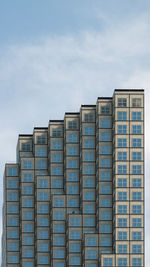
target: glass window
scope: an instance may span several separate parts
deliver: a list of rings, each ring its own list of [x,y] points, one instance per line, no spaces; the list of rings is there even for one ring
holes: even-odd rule
[[[32,182],[32,173],[24,173],[23,176],[23,182]]]
[[[118,265],[119,267],[123,266],[123,267],[127,266],[127,259],[125,258],[118,258]]]
[[[33,212],[31,211],[23,211],[23,216],[24,220],[32,220],[33,218]]]
[[[26,195],[32,195],[33,193],[32,186],[24,186],[23,189],[23,194]]]
[[[118,98],[118,107],[126,107],[127,105],[127,99],[125,98]]]
[[[48,236],[48,231],[44,231],[40,230],[39,235],[39,239],[48,239],[49,235]]]
[[[127,120],[127,112],[118,112],[118,120]]]
[[[8,218],[8,226],[18,226],[18,218],[16,217],[10,217],[12,218]]]
[[[132,141],[132,147],[141,147],[141,139],[139,138],[133,138]]]
[[[31,224],[25,224],[24,227],[24,232],[29,232],[29,233],[33,232],[33,225]]]
[[[111,133],[109,132],[102,132],[100,135],[100,141],[111,141]]]
[[[111,220],[111,212],[109,211],[102,211],[101,214],[101,220]]]
[[[118,187],[127,187],[127,179],[125,178],[118,178]]]
[[[62,175],[63,174],[62,167],[52,167],[52,175],[57,176],[58,175]]]
[[[54,207],[64,207],[64,199],[60,198],[61,199],[56,198],[58,199],[54,199]]]
[[[95,200],[95,196],[94,192],[85,192],[84,195],[85,200]]]
[[[101,148],[101,154],[111,154],[111,146],[110,145],[108,146],[109,145],[105,146],[107,145],[102,145]]]
[[[8,180],[8,188],[11,189],[17,189],[18,187],[18,181],[14,180]]]
[[[94,214],[95,212],[95,210],[94,205],[88,205],[86,204],[84,209],[84,213],[90,214]]]
[[[77,185],[69,185],[68,188],[68,194],[79,194],[79,186]]]
[[[39,263],[42,264],[48,264],[48,256],[39,256]]]
[[[8,230],[8,238],[14,239],[18,239],[19,237],[19,235],[18,230]]]
[[[68,168],[78,168],[78,160],[72,159],[74,160],[70,159],[68,161]]]
[[[46,136],[38,136],[36,137],[37,143],[38,144],[46,144]]]
[[[38,186],[40,188],[48,188],[48,180],[46,179],[39,179]]]
[[[127,166],[125,165],[118,165],[118,174],[127,174]]]
[[[141,258],[136,258],[138,257],[132,259],[132,265],[133,267],[138,266],[142,266],[142,262]]]
[[[132,253],[135,254],[141,254],[142,252],[142,245],[132,245]]]
[[[104,105],[106,106],[101,106],[101,114],[106,114],[104,115],[109,114],[110,114],[110,105]]]
[[[101,207],[111,207],[111,199],[109,198],[101,198],[100,204],[101,202]]]
[[[102,185],[101,188],[101,194],[111,194],[111,186],[109,185]]]
[[[141,99],[142,98],[133,98],[132,101],[132,107],[141,107],[142,102]]]
[[[77,129],[78,127],[77,121],[68,121],[68,129]]]
[[[122,254],[126,254],[127,252],[127,245],[118,245],[118,253]]]
[[[11,264],[15,264],[19,263],[19,260],[18,255],[9,255],[8,260],[9,263]]]
[[[33,243],[33,237],[29,236],[25,236],[24,239],[24,245],[32,245]]]
[[[64,233],[65,231],[64,224],[54,224],[54,229],[55,233]]]
[[[40,218],[39,219],[39,226],[48,226],[49,224],[48,218],[44,218],[46,217],[42,218],[44,217]]]
[[[118,147],[127,147],[127,139],[123,138],[118,138]]]
[[[118,213],[121,214],[127,214],[127,205],[118,205]]]
[[[71,239],[76,240],[76,239],[80,239],[80,231],[71,231]]]
[[[93,139],[84,139],[83,143],[83,147],[86,148],[95,148],[95,140]]]
[[[9,192],[8,195],[8,201],[17,201],[18,200],[18,196],[17,192]]]
[[[71,243],[70,246],[70,252],[74,252],[79,253],[81,251],[80,246],[80,244],[78,243]]]
[[[46,148],[37,148],[37,156],[40,157],[46,157],[47,153]]]
[[[64,263],[55,263],[55,267],[64,267]]]
[[[95,219],[91,217],[92,218],[85,218],[84,222],[84,226],[89,227],[94,227],[95,225]]]
[[[133,125],[132,128],[132,134],[141,134],[141,128],[142,130],[141,125]]]
[[[97,251],[89,250],[87,252],[87,259],[95,259],[93,260],[97,259]]]
[[[55,154],[57,153],[54,154],[53,152],[52,157],[52,162],[56,162],[57,163],[62,162],[62,154],[61,153],[57,154],[59,153]]]
[[[55,150],[61,150],[62,148],[62,141],[52,141],[52,149]]]
[[[39,251],[42,252],[48,252],[48,243],[40,243],[39,246]]]
[[[141,240],[142,235],[141,234],[143,233],[139,232],[132,232],[132,240]]]
[[[123,161],[126,160],[127,160],[127,152],[118,152],[118,160],[122,161],[123,159]]]
[[[86,153],[88,152],[84,152],[84,161],[94,161],[95,157],[94,153],[92,152]]]
[[[70,147],[68,147],[68,155],[78,155],[78,147],[74,146]]]
[[[132,174],[141,174],[142,172],[142,166],[140,165],[133,165],[132,168]]]
[[[89,246],[96,246],[97,244],[97,242],[96,237],[88,237],[86,240],[86,245]]]
[[[103,225],[101,225],[101,233],[106,234],[104,233],[108,234],[106,233],[111,233],[111,226],[107,224]]]
[[[52,180],[52,188],[58,188],[56,189],[63,188],[63,183],[62,179],[54,179],[56,180]]]
[[[79,265],[80,267],[80,257],[71,256],[71,265],[77,265],[78,266]]]
[[[64,258],[64,250],[60,250],[56,249],[58,250],[54,250],[54,257],[60,259],[60,258]]]
[[[95,174],[95,170],[94,165],[84,165],[83,174],[90,174],[88,175],[92,174],[91,175]]]
[[[42,214],[44,213],[47,214],[48,212],[48,205],[39,205],[39,207],[38,212]]]
[[[111,120],[109,119],[101,119],[101,128],[111,128]]]
[[[33,249],[24,249],[24,251],[23,255],[25,258],[29,258],[33,257]]]
[[[127,227],[127,219],[125,218],[118,218],[118,227]]]
[[[92,188],[95,187],[95,183],[94,179],[92,179],[88,178],[90,179],[85,179],[84,182],[84,187],[90,188],[88,187]]]
[[[101,246],[111,246],[111,239],[108,237],[102,237],[101,240]]]
[[[65,243],[64,238],[65,237],[54,237],[54,245],[57,246],[64,246]]]
[[[9,205],[8,208],[8,213],[13,214],[17,214],[18,212],[18,206],[16,205]]]
[[[135,214],[141,214],[142,208],[141,210],[141,205],[133,205],[132,208],[132,213]]]
[[[68,205],[70,207],[78,207],[79,205],[79,200],[76,198],[69,198]]]
[[[30,262],[26,261],[26,263],[25,261],[23,266],[26,267],[33,267],[33,262]]]
[[[62,129],[56,128],[54,129],[52,129],[52,137],[62,137]]]
[[[42,201],[48,201],[48,193],[46,192],[39,192],[39,200]]]
[[[141,112],[132,112],[132,120],[141,120]]]
[[[13,167],[11,168],[10,166],[8,169],[8,176],[17,176],[17,168]]]
[[[141,187],[141,178],[133,178],[132,181],[132,186],[135,187]]]
[[[113,267],[113,258],[104,258],[104,266],[107,267],[105,266],[111,267],[112,266]]]
[[[94,122],[94,114],[92,113],[87,113],[89,114],[84,114],[84,121],[87,122]]]
[[[79,180],[78,173],[69,172],[68,175],[68,181],[74,181],[72,182],[77,181]]]
[[[127,240],[127,232],[120,232],[119,230],[118,235],[118,240]]]
[[[26,169],[32,169],[32,161],[26,161],[28,160],[25,161],[24,159],[23,164],[23,168]]]
[[[132,160],[141,160],[141,152],[132,152]]]
[[[137,201],[142,200],[142,192],[132,192],[132,200],[139,200]]]
[[[93,126],[84,126],[83,131],[85,136],[86,135],[91,135],[89,136],[94,135],[95,135],[95,127]]]
[[[80,226],[81,222],[80,224],[80,218],[76,217],[72,217],[71,219],[70,217],[70,226]]]
[[[8,246],[8,251],[18,251],[19,249],[19,244],[18,243],[12,242],[10,243],[9,241]]]
[[[118,125],[118,132],[117,130],[118,134],[127,134],[127,125]]]
[[[118,192],[118,200],[127,200],[127,192]]]
[[[37,169],[41,169],[44,170],[42,169],[47,169],[47,162],[45,161],[37,161]]]
[[[101,172],[101,173],[100,177],[101,181],[110,181],[111,179],[111,173],[109,172]]]
[[[110,168],[111,166],[111,160],[108,158],[104,158],[106,159],[101,159],[101,168]]]
[[[67,141],[70,143],[77,143],[78,141],[78,134],[76,133],[72,134],[68,134],[67,137]]]
[[[64,220],[64,211],[55,211],[54,214],[54,219],[57,220]]]
[[[132,227],[141,227],[142,225],[142,219],[140,218],[132,218]]]
[[[22,143],[22,151],[30,151],[30,143]]]

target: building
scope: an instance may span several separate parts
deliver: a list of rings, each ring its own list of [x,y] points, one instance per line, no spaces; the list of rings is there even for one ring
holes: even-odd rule
[[[145,266],[144,259],[144,90],[124,90],[116,89],[112,97],[98,97],[96,105],[82,105],[79,113],[65,113],[64,120],[50,120],[47,128],[34,128],[33,135],[19,135],[17,147],[17,164],[6,164],[4,176],[4,190],[2,252],[2,267],[42,267],[46,266],[57,267],[80,266],[86,267],[121,266]]]

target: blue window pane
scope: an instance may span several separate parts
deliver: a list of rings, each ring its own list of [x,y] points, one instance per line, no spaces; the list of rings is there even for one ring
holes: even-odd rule
[[[12,243],[8,243],[8,250],[11,251],[18,251],[19,249],[19,244],[18,243],[10,242]]]
[[[118,138],[118,147],[127,147],[127,139],[125,138]]]
[[[8,230],[8,238],[14,239],[18,239],[19,237],[19,235],[18,230]]]
[[[10,218],[8,218],[8,225],[11,226],[18,226],[19,222],[18,223],[18,218],[14,217]]]
[[[127,132],[127,125],[118,125],[118,134],[126,134]]]
[[[24,239],[24,245],[32,245],[33,243],[33,237],[29,236],[25,236]]]
[[[64,246],[65,240],[64,242],[64,237],[55,237],[54,240],[54,245],[59,246]]]
[[[17,176],[17,168],[13,167],[12,168],[8,168],[8,176]]]
[[[30,173],[24,173],[23,176],[23,182],[32,182],[32,174]]]
[[[18,212],[18,206],[16,205],[12,205],[8,206],[8,213],[13,214],[17,214]]]
[[[84,195],[84,199],[87,200],[95,200],[95,196],[94,192],[85,192]]]
[[[33,250],[31,249],[24,249],[24,254],[22,255],[26,258],[30,258],[33,257]]]
[[[78,194],[79,192],[79,186],[75,185],[69,185],[68,188],[68,194]]]
[[[42,264],[48,264],[48,256],[39,256],[39,263]]]
[[[104,258],[104,266],[107,267],[105,266],[111,267],[112,266],[113,267],[113,259],[111,258]]]
[[[64,220],[64,211],[55,211],[54,214],[54,219],[57,220]]]
[[[118,205],[118,213],[121,214],[127,214],[127,205]]]
[[[93,139],[84,139],[83,143],[83,147],[86,148],[94,148],[95,146],[95,140]]]
[[[138,266],[142,266],[142,259],[140,258],[133,258],[132,261],[132,265],[133,267]]]
[[[72,182],[77,181],[79,180],[79,176],[78,173],[69,172],[68,175],[68,181],[74,181]]]
[[[96,246],[97,244],[97,242],[96,237],[88,237],[86,240],[86,245],[89,246]]]
[[[48,205],[39,205],[38,212],[42,214],[48,214]]]
[[[118,165],[118,174],[127,174],[127,166],[125,165]]]
[[[58,189],[63,187],[63,180],[61,179],[54,179],[56,180],[52,180],[52,188],[57,188]]]
[[[109,119],[101,119],[101,128],[111,128],[111,120]]]
[[[118,187],[127,187],[127,179],[125,178],[118,178]]]
[[[127,112],[118,112],[118,120],[127,120]]]
[[[33,200],[31,199],[23,199],[23,207],[33,207]]]
[[[133,125],[132,128],[132,134],[141,134],[142,130],[141,125]]]
[[[77,143],[78,141],[78,134],[68,134],[67,137],[67,141],[70,143]]]
[[[142,166],[140,165],[133,165],[132,168],[132,174],[141,174],[142,172]]]
[[[62,175],[63,173],[62,167],[52,167],[52,175],[56,176],[57,175]]]
[[[135,214],[141,214],[142,211],[141,206],[142,205],[133,205],[132,208],[132,213]]]
[[[79,200],[75,198],[70,198],[68,201],[68,207],[78,207],[79,205]]]
[[[141,218],[132,218],[132,227],[141,227],[142,226],[142,222]]]
[[[127,259],[125,258],[118,258],[118,265],[119,267],[122,266],[124,267],[127,266]]]
[[[70,251],[73,252],[79,253],[81,251],[80,244],[76,243],[75,244],[73,243],[71,244],[70,245]]]
[[[118,218],[118,227],[127,227],[127,219],[125,218]]]
[[[80,266],[80,257],[73,257],[72,255],[71,260],[71,265],[75,265]]]
[[[52,141],[52,149],[55,150],[61,150],[62,148],[62,141]]]
[[[93,166],[91,165],[92,166],[86,165],[85,165],[83,169],[83,174],[89,175],[87,174],[91,175],[95,174],[95,169],[93,164]]]
[[[118,232],[118,240],[127,240],[127,232]]]
[[[132,141],[132,147],[141,147],[141,139],[139,138],[133,138]]]
[[[76,240],[80,239],[80,231],[71,231],[71,235],[70,233],[71,239]]]
[[[101,168],[110,168],[111,166],[111,160],[109,159],[101,159]]]
[[[46,231],[40,231],[39,234],[39,239],[48,239],[49,238],[48,231],[44,230]]]
[[[89,214],[94,214],[95,213],[95,209],[94,205],[88,205],[86,204],[84,209],[84,213]]]
[[[72,159],[68,160],[68,168],[78,168],[78,160],[70,160]]]
[[[48,193],[46,192],[39,192],[39,200],[42,201],[48,201]]]
[[[11,264],[15,264],[19,263],[19,259],[17,255],[9,255],[8,262]]]
[[[92,250],[88,250],[90,251],[87,251],[87,259],[93,259],[93,260],[97,259],[97,252]]]
[[[28,187],[30,186],[24,186],[23,189],[23,194],[26,195],[32,195],[33,194],[33,190],[32,186]]]
[[[46,148],[37,148],[37,156],[40,157],[46,157],[47,153]]]
[[[141,112],[132,112],[132,120],[141,120]]]
[[[94,135],[95,133],[95,128],[91,126],[85,126],[83,130],[84,130],[84,135]]]
[[[26,169],[32,169],[32,161],[23,161],[23,168]]]
[[[8,188],[11,189],[17,189],[18,187],[18,181],[14,180],[9,180],[8,183]]]
[[[111,179],[111,173],[109,172],[101,172],[100,177],[101,181],[110,181]]]
[[[107,238],[103,237],[101,239],[101,246],[111,246],[111,239],[106,237]]]
[[[40,218],[39,219],[39,226],[48,226],[49,224],[48,220],[49,222],[48,218],[42,218],[44,217]]]
[[[107,142],[111,141],[111,133],[109,132],[102,132],[100,136],[100,140],[103,141],[109,141]]]

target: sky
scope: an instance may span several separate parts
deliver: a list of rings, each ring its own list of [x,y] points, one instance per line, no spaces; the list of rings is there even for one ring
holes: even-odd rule
[[[0,120],[0,171],[1,175],[0,184],[1,195],[0,200],[0,208],[2,208],[2,196],[4,163],[9,162],[15,162],[16,156],[16,147],[18,134],[25,133],[32,134],[34,126],[48,126],[49,119],[63,119],[65,111],[78,111],[81,104],[95,104],[98,96],[112,96],[114,88],[145,88],[145,120],[145,158],[146,170],[145,181],[146,217],[145,221],[146,229],[146,267],[150,267],[150,214],[150,178],[150,169],[149,165],[150,151],[150,143],[149,139],[150,125],[149,121],[150,105],[150,1],[128,0],[124,1],[112,0],[45,0],[28,0],[24,1],[16,0],[1,0],[0,5]],[[0,232],[3,226],[0,222]]]

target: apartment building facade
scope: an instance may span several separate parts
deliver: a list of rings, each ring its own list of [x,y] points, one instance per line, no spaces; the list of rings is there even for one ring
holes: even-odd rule
[[[6,164],[4,175],[3,233],[2,238],[2,267],[47,267],[64,267],[73,266],[94,267],[145,266],[144,259],[144,90],[127,90],[115,89],[112,97],[98,97],[96,105],[82,105],[79,113],[65,113],[64,120],[50,120],[47,128],[35,128],[32,135],[21,134],[18,139],[16,164]]]

